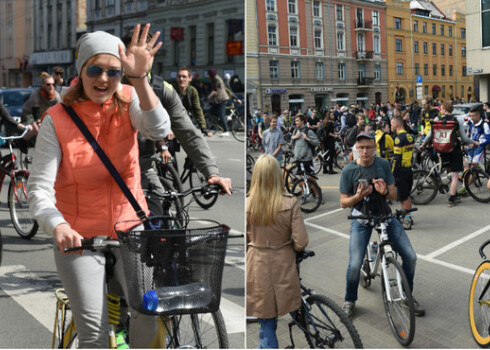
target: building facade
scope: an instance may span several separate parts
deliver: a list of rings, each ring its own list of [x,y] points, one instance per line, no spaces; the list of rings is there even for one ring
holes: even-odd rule
[[[332,107],[336,104],[345,105],[358,103],[364,105],[373,102],[379,103],[387,98],[387,59],[385,41],[385,6],[383,1],[341,0],[321,0],[317,1],[303,0],[256,0],[258,35],[259,66],[261,79],[260,96],[262,110],[277,111],[288,108],[295,112],[314,105],[317,109]]]
[[[251,115],[262,105],[261,82],[262,78],[260,74],[259,48],[258,33],[257,9],[256,4],[256,0],[246,0],[246,24],[247,32],[245,45],[246,53],[246,64],[247,78],[246,82],[247,104],[248,113]]]
[[[178,67],[187,65],[195,75],[205,79],[208,68],[216,68],[221,77],[227,72],[230,76],[237,75],[244,82],[245,77],[243,48],[244,34],[244,0],[151,0],[99,1],[89,0],[87,4],[87,26],[89,31],[103,30],[117,36],[122,36],[139,23],[151,23],[152,32],[161,31],[160,39],[163,43],[162,47],[156,54],[153,67],[153,71],[167,80],[175,80]]]
[[[479,100],[485,102],[490,101],[490,12],[490,2],[483,0],[466,0],[466,19],[468,35],[467,43],[468,47],[468,74],[472,75],[479,78]]]
[[[474,98],[473,78],[468,75],[466,59],[466,26],[464,14],[453,12],[452,18],[447,18],[444,13],[432,3],[427,1],[393,0],[386,0],[387,36],[388,58],[389,102],[408,103],[415,99],[420,99],[427,95],[442,99],[457,98],[463,98],[468,101]]]

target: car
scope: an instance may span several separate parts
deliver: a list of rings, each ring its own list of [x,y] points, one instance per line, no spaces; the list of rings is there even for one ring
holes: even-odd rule
[[[10,89],[0,89],[0,101],[5,107],[9,113],[16,121],[21,122],[22,108],[27,99],[29,98],[33,90],[32,88],[14,88]]]
[[[469,116],[470,110],[476,107],[480,109],[481,112],[483,112],[483,103],[466,103],[464,104],[458,104],[453,106],[453,114],[459,118],[464,117],[465,122],[469,120]]]

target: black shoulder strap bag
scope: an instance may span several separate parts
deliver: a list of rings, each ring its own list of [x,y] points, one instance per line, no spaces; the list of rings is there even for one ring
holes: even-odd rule
[[[138,203],[128,187],[127,186],[115,167],[86,126],[72,107],[67,106],[62,103],[62,105],[77,126],[90,144],[120,188],[128,200],[135,211],[138,217],[145,226],[146,227],[149,222],[146,214]]]

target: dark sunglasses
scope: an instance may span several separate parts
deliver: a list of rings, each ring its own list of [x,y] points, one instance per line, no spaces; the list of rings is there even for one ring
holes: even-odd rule
[[[47,83],[43,85],[47,86],[53,86],[56,84],[52,83]]]
[[[122,76],[122,70],[118,69],[110,68],[104,68],[97,66],[88,66],[86,69],[86,73],[88,77],[92,78],[96,78],[102,75],[103,72],[106,72],[108,77],[111,79],[115,79],[123,77]]]

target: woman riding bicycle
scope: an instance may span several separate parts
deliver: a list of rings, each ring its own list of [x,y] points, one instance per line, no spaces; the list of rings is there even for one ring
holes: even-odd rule
[[[300,283],[295,264],[296,259],[295,251],[303,251],[308,243],[308,236],[297,200],[285,192],[280,165],[272,155],[264,154],[257,160],[253,171],[250,191],[246,201],[247,227],[247,255],[246,259],[247,273],[247,315],[259,317],[260,332],[259,348],[279,348],[275,332],[277,327],[277,317],[296,310],[301,306],[301,296]]]
[[[90,145],[60,103],[50,108],[46,113],[38,136],[33,165],[29,182],[29,208],[46,233],[53,235],[56,243],[55,260],[60,277],[69,299],[77,328],[80,348],[94,347],[107,348],[109,331],[105,285],[104,254],[88,251],[81,255],[67,255],[63,249],[80,246],[83,238],[105,235],[115,238],[114,224],[118,221],[137,219],[136,213]],[[73,108],[114,164],[142,208],[148,212],[141,185],[137,141],[136,137],[138,130],[148,138],[155,140],[165,138],[170,129],[169,117],[146,78],[161,43],[156,44],[159,33],[147,44],[144,39],[138,40],[141,25],[136,25],[131,47],[125,53],[123,43],[116,36],[100,31],[83,35],[78,41],[76,66],[80,80],[63,96],[63,103]],[[155,318],[132,312],[130,332],[131,346],[148,347],[156,328]],[[115,267],[117,277],[126,295],[122,262],[120,258]],[[133,87],[121,84],[122,70],[132,81]],[[149,23],[143,28],[142,38],[146,38],[149,27]],[[113,250],[117,260],[119,250]]]

